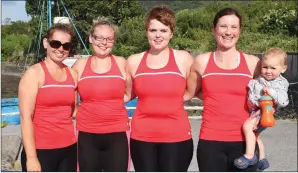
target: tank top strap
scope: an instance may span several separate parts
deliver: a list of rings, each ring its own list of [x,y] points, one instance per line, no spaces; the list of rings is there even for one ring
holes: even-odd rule
[[[181,74],[181,73],[176,62],[174,51],[172,48],[169,48],[169,58],[168,62],[166,66],[166,70],[173,71],[177,72]]]
[[[67,76],[67,81],[66,79],[67,84],[71,84],[75,86],[75,83],[72,75],[71,74],[70,70],[68,66],[63,67],[65,68]]]
[[[108,74],[117,75],[119,75],[123,77],[123,76],[118,65],[114,56],[112,55],[110,55],[111,63],[111,67],[109,71],[108,70]]]
[[[52,79],[50,74],[43,60],[42,62],[41,60],[40,64],[44,72],[45,76],[44,80],[44,84],[42,85],[46,85],[54,82],[55,81],[50,79]]]
[[[240,57],[240,61],[239,59],[240,62],[238,67],[241,72],[244,73],[251,75],[252,75],[248,67],[244,54],[242,51],[239,51]]]
[[[88,56],[90,57],[87,57],[87,61],[84,68],[83,72],[80,78],[82,78],[89,75],[90,74],[92,74],[91,71],[92,73],[91,68],[91,64],[92,56]]]
[[[149,70],[146,64],[147,57],[149,52],[149,48],[148,50],[146,50],[143,54],[142,58],[137,69],[137,70],[135,74],[136,75],[142,72],[147,71]]]
[[[217,65],[215,64],[214,57],[214,52],[211,52],[208,60],[206,68],[203,74],[203,76],[206,74],[211,73],[209,72],[214,72],[214,69],[217,69]]]

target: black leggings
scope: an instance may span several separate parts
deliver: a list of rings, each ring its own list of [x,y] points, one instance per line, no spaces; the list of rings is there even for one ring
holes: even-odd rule
[[[77,168],[77,143],[74,144],[64,148],[52,149],[36,149],[37,157],[40,163],[42,172],[76,172]],[[25,150],[24,148],[21,154],[21,160],[22,170],[23,172],[27,172],[26,162],[27,162]]]
[[[129,159],[128,150],[128,141],[127,137],[126,132],[119,132],[103,134],[98,134],[90,133],[79,131],[78,140],[78,153],[79,167],[80,171],[85,172],[99,172],[103,171],[108,172],[126,172],[128,168],[128,157]]]
[[[130,143],[131,155],[134,167],[136,172],[163,172],[167,171],[176,172],[185,172],[187,171],[193,156],[193,140],[191,139],[185,141],[179,142],[167,143],[147,142],[131,139],[130,138]]]
[[[235,172],[233,171],[240,172],[242,171],[247,172],[255,172],[257,169],[258,164],[252,165],[245,169],[238,169],[238,168],[234,166],[234,160],[238,158],[244,154],[245,152],[245,142],[230,142],[214,141],[204,140],[200,139],[198,143],[197,152],[197,158],[199,170],[201,172]],[[256,150],[258,150],[258,146],[256,143]],[[258,156],[258,151],[257,154]]]

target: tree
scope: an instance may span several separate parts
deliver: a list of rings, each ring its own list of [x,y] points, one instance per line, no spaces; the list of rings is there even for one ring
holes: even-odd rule
[[[144,13],[144,9],[138,1],[134,0],[116,0],[94,1],[89,1],[67,0],[54,0],[51,5],[53,10],[52,11],[52,16],[56,16],[60,15],[68,17],[63,7],[63,4],[67,10],[77,29],[85,43],[89,42],[88,41],[88,33],[89,29],[92,24],[93,20],[94,19],[100,16],[111,17],[117,25],[121,25],[124,19],[133,17],[138,16]],[[26,12],[34,18],[39,17],[40,15],[40,11],[36,4],[40,4],[39,0],[26,0]],[[82,48],[82,44],[78,43],[78,46],[73,49],[78,49]],[[46,18],[43,19],[46,20]]]

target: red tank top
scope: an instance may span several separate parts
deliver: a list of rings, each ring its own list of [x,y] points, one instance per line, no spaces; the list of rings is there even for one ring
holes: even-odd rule
[[[125,93],[126,82],[122,75],[116,62],[114,57],[110,55],[111,63],[111,67],[109,71],[104,73],[99,74],[92,71],[91,66],[92,55],[88,59],[81,77],[78,83],[78,91],[80,96],[81,102],[78,111],[76,119],[77,124],[77,130],[92,133],[108,133],[125,131],[129,129],[129,121],[127,112],[125,107],[123,98]]]
[[[76,139],[74,131],[74,126],[71,118],[72,114],[72,107],[75,101],[75,84],[72,76],[67,66],[64,67],[67,74],[67,79],[62,82],[57,81],[52,77],[47,68],[44,62],[40,62],[40,64],[43,69],[45,74],[45,78],[44,83],[38,90],[33,118],[34,133],[36,149],[50,149],[61,148],[69,146],[75,143]]]
[[[169,48],[169,58],[168,63],[165,67],[158,69],[150,69],[146,64],[148,51],[145,52],[134,77],[133,84],[138,99],[137,108],[132,120],[131,138],[138,140],[152,142],[175,142],[187,140],[191,138],[191,129],[187,113],[184,108],[183,96],[185,92],[186,85],[186,81],[178,68],[173,54],[173,50]]]
[[[206,69],[202,78],[202,85],[204,105],[201,128],[199,138],[204,140],[227,141],[243,141],[245,140],[244,136],[242,132],[242,126],[245,121],[249,116],[249,114],[246,108],[247,92],[247,86],[252,77],[247,65],[245,58],[241,51],[240,54],[239,65],[234,69],[221,69],[215,64],[214,53],[212,52],[209,59]]]

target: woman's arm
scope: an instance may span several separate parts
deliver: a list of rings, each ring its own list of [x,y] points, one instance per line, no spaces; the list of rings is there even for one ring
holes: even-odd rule
[[[39,79],[36,74],[38,74],[37,66],[33,66],[27,70],[24,74],[20,81],[19,86],[18,93],[19,101],[19,105],[21,121],[21,130],[22,138],[26,154],[27,160],[27,170],[30,171],[41,171],[41,167],[39,162],[37,158],[35,143],[34,134],[33,124],[32,119],[35,107],[35,104],[38,91],[38,87]]]
[[[125,67],[126,73],[126,90],[124,96],[124,101],[125,103],[128,102],[136,97],[136,96],[133,89],[133,84],[131,72],[130,72],[128,60],[127,59]]]
[[[75,101],[72,107],[73,110],[72,117],[76,117],[76,114],[78,110],[79,105],[78,102],[78,95],[77,88],[78,78],[77,71],[73,70],[75,69],[70,69],[71,71],[71,73],[75,83]]]
[[[191,67],[190,73],[187,79],[187,86],[184,97],[184,101],[188,101],[189,100],[193,97],[194,97],[196,93],[198,93],[201,87],[200,83],[201,79],[201,78],[196,69],[197,63],[196,65],[196,60],[193,65]]]
[[[184,101],[188,101],[189,100],[193,97],[199,94],[201,90],[201,84],[202,76],[201,78],[202,71],[204,71],[206,67],[202,67],[206,64],[206,54],[202,54],[204,55],[198,55],[195,59],[190,69],[190,73],[187,79],[187,86],[186,91],[184,97]]]

